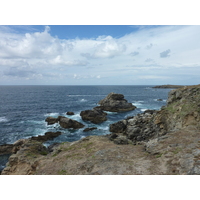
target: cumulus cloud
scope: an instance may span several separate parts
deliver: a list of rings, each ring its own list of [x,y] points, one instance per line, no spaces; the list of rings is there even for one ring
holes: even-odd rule
[[[161,52],[160,55],[161,58],[165,58],[171,56],[168,54],[172,51],[169,49],[168,50]]]
[[[116,56],[121,55],[126,50],[126,46],[125,44],[121,44],[120,41],[118,41],[110,36],[108,37],[104,37],[104,36],[102,37],[98,37],[96,41],[97,42],[93,41],[93,45],[90,51],[92,50],[92,52],[90,53],[81,53],[82,56],[90,59],[105,58],[112,58]]]
[[[81,39],[77,38],[71,39],[60,39],[51,35],[51,31],[50,27],[46,26],[43,31],[34,31],[22,33],[11,31],[11,27],[6,27],[0,26],[0,84],[4,84],[4,80],[8,84],[14,79],[18,80],[20,85],[20,80],[40,79],[44,81],[40,83],[46,83],[50,80],[56,80],[51,84],[96,84],[103,80],[103,84],[132,84],[132,77],[139,81],[134,84],[144,84],[136,77],[143,76],[152,81],[151,76],[157,76],[158,72],[161,71],[166,75],[172,73],[171,68],[175,73],[175,68],[179,70],[185,68],[184,73],[188,74],[187,68],[192,76],[191,65],[195,76],[196,76],[200,63],[199,59],[200,49],[197,41],[200,41],[200,26],[159,26],[141,29],[132,33],[123,36],[119,38],[114,38],[111,36],[99,36],[95,38]],[[171,49],[173,49],[174,55],[170,57]],[[158,59],[169,57],[171,59]],[[158,77],[162,77],[160,73]]]

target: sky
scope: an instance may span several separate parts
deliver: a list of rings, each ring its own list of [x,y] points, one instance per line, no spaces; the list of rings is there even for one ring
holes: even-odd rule
[[[0,25],[0,85],[154,85],[169,84],[188,85],[199,84],[200,76],[200,25],[107,25]]]

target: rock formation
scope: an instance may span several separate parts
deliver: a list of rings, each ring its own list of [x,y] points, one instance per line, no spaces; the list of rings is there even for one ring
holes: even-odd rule
[[[89,121],[93,123],[98,124],[103,122],[107,120],[107,116],[106,118],[107,113],[104,112],[100,109],[94,108],[96,109],[90,110],[81,111],[80,115],[82,118],[82,120],[87,121]]]
[[[58,123],[58,118],[56,118],[49,116],[51,117],[48,117],[44,120],[46,121],[48,125],[52,125],[53,124]]]
[[[69,118],[61,116],[59,118],[59,123],[62,128],[68,128],[79,129],[84,127],[85,126],[81,123],[75,120],[73,120]]]
[[[51,125],[55,123],[59,123],[62,128],[72,128],[76,129],[83,128],[84,126],[83,124],[75,120],[62,116],[58,116],[57,118],[52,117],[48,117],[44,120],[49,124],[47,125]]]
[[[128,103],[126,99],[124,99],[124,95],[121,94],[112,93],[108,94],[106,98],[99,101],[100,106],[96,107],[99,108],[105,111],[116,112],[124,112],[134,110],[136,108],[132,103]]]
[[[74,112],[69,111],[65,114],[70,115],[74,115]]]

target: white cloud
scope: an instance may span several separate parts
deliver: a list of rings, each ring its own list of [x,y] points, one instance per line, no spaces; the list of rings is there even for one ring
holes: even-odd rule
[[[50,27],[46,26],[43,32],[28,32],[25,34],[19,34],[5,26],[0,26],[0,84],[11,83],[15,79],[17,84],[24,83],[23,80],[39,80],[43,83],[54,80],[54,84],[94,84],[98,83],[107,84],[132,84],[134,79],[134,84],[143,84],[142,77],[151,84],[153,79],[160,80],[164,82],[164,78],[159,79],[158,77],[173,77],[172,82],[178,80],[180,84],[185,81],[185,74],[189,74],[190,78],[191,84],[195,84],[199,70],[200,62],[199,58],[200,52],[200,26],[161,26],[148,28],[143,28],[137,31],[119,38],[114,38],[111,36],[98,36],[97,38],[85,39],[60,39],[51,35]],[[102,80],[104,82],[97,82]]]

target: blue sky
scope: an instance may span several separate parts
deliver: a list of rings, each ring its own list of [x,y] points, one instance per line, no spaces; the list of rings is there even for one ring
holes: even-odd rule
[[[200,66],[200,26],[196,25],[183,26],[171,25],[160,26],[128,25],[28,25],[0,25],[0,84],[3,85],[149,85],[172,84],[199,84]]]

